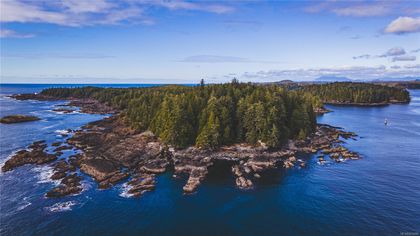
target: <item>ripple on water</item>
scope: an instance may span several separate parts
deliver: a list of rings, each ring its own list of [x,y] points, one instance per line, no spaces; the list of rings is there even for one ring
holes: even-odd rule
[[[19,205],[17,209],[19,211],[20,211],[26,208],[31,205],[32,205],[32,203],[28,201],[28,197],[24,197],[23,200]]]

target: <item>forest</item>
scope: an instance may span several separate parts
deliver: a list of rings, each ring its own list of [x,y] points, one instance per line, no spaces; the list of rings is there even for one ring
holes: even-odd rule
[[[232,83],[222,84],[190,86],[173,85],[144,88],[102,88],[92,87],[70,88],[54,88],[42,90],[41,94],[58,98],[93,98],[118,109],[130,126],[140,131],[150,130],[160,137],[164,142],[178,148],[183,148],[193,145],[203,148],[212,149],[225,145],[245,142],[251,144],[265,143],[269,148],[279,148],[289,139],[303,139],[315,131],[316,121],[312,106],[321,104],[317,98],[299,91],[288,91],[278,86],[262,86],[249,83],[240,83],[234,80]]]
[[[144,88],[107,88],[91,87],[69,88],[52,88],[43,90],[40,94],[60,98],[92,98],[111,106],[121,111],[122,116],[129,126],[140,131],[150,130],[160,137],[164,142],[178,148],[183,148],[194,145],[201,148],[212,149],[225,145],[244,142],[251,144],[265,143],[270,148],[279,148],[289,139],[303,139],[315,131],[316,125],[316,116],[313,108],[323,106],[323,102],[370,103],[382,103],[394,100],[403,101],[409,100],[409,94],[405,89],[362,83],[339,83],[308,85],[294,89],[290,89],[276,85],[266,85],[247,83],[241,83],[234,80],[230,83],[205,85],[203,80],[198,86],[169,85]]]
[[[324,103],[345,103],[364,104],[381,103],[404,102],[409,102],[410,100],[409,92],[405,89],[397,87],[368,83],[342,82],[334,82],[336,83],[306,85],[301,88],[302,90],[320,98]]]

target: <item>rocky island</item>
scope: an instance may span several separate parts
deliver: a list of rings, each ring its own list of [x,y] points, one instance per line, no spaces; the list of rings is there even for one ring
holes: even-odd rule
[[[112,112],[112,116],[90,123],[71,133],[65,144],[57,142],[50,145],[54,148],[53,153],[45,152],[47,144],[41,141],[34,143],[25,150],[17,151],[3,166],[2,171],[8,171],[26,164],[42,164],[54,161],[54,173],[51,178],[61,181],[59,185],[47,193],[46,197],[57,197],[80,193],[82,189],[80,182],[86,175],[91,176],[98,184],[98,188],[105,189],[124,181],[131,196],[139,196],[155,188],[156,175],[166,172],[171,172],[175,178],[182,177],[186,179],[183,189],[184,193],[193,193],[207,176],[216,162],[223,162],[230,166],[237,188],[251,190],[268,169],[282,168],[305,167],[305,160],[300,157],[303,153],[316,154],[320,164],[330,161],[340,162],[350,159],[360,159],[359,154],[349,150],[342,145],[346,139],[356,139],[356,134],[345,131],[340,128],[316,123],[315,115],[316,109],[322,106],[321,98],[306,91],[290,91],[278,86],[262,86],[238,83],[234,80],[231,84],[198,86],[166,86],[151,88],[141,88],[119,89],[86,87],[82,88],[47,89],[36,95],[15,95],[16,99],[69,100],[71,104],[79,106],[81,111],[104,114]],[[61,158],[62,151],[72,149],[78,153],[66,158]]]
[[[8,115],[10,116],[5,116],[0,119],[0,123],[7,124],[19,123],[26,122],[35,121],[40,120],[40,118],[35,116],[27,115]]]

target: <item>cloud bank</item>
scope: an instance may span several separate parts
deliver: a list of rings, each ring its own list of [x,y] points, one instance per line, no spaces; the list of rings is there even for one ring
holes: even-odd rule
[[[23,23],[46,23],[72,27],[99,25],[108,25],[124,23],[152,24],[155,21],[147,14],[146,10],[152,8],[159,8],[173,11],[177,10],[194,11],[199,11],[218,14],[224,14],[234,11],[233,7],[227,5],[208,2],[189,2],[181,0],[168,1],[164,0],[124,0],[120,1],[100,0],[69,0],[47,1],[1,0],[1,10],[0,21],[3,23],[10,23],[14,22]]]
[[[420,65],[415,65],[400,67],[387,67],[383,65],[377,65],[379,66],[367,67],[361,66],[339,67],[323,68],[301,69],[279,70],[274,70],[254,72],[246,72],[236,77],[243,81],[276,81],[288,79],[299,81],[308,81],[323,76],[334,76],[345,77],[357,80],[370,80],[388,77],[394,78],[409,77],[419,77],[420,73]]]

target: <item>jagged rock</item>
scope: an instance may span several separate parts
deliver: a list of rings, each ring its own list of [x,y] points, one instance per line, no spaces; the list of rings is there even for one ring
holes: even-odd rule
[[[82,178],[76,174],[72,174],[67,176],[62,179],[60,185],[56,187],[49,191],[46,195],[46,197],[61,197],[69,195],[74,194],[80,193],[82,190],[80,182]]]
[[[155,187],[156,182],[155,180],[155,176],[152,174],[143,174],[138,177],[128,182],[128,183],[131,187],[128,193],[134,195],[132,196],[138,197],[144,193],[148,191],[152,191]]]
[[[8,160],[7,160],[2,168],[3,173],[4,172],[12,170],[17,167],[27,164],[36,164],[38,165],[46,163],[51,162],[57,159],[57,156],[44,152],[44,150],[47,146],[44,141],[37,141],[30,145],[31,150],[21,150],[19,151],[13,156]]]
[[[117,173],[104,180],[99,183],[99,187],[103,189],[108,188],[123,180],[128,178],[129,176],[129,174],[125,172],[121,172]]]
[[[64,178],[66,176],[66,172],[61,172],[61,171],[59,172],[55,172],[51,177],[52,180],[56,180]]]
[[[241,176],[241,177],[236,178],[236,184],[239,188],[244,189],[249,189],[253,187],[253,185],[252,181]]]
[[[294,166],[294,164],[290,161],[287,160],[283,162],[285,163],[283,164],[284,168],[290,168]]]

